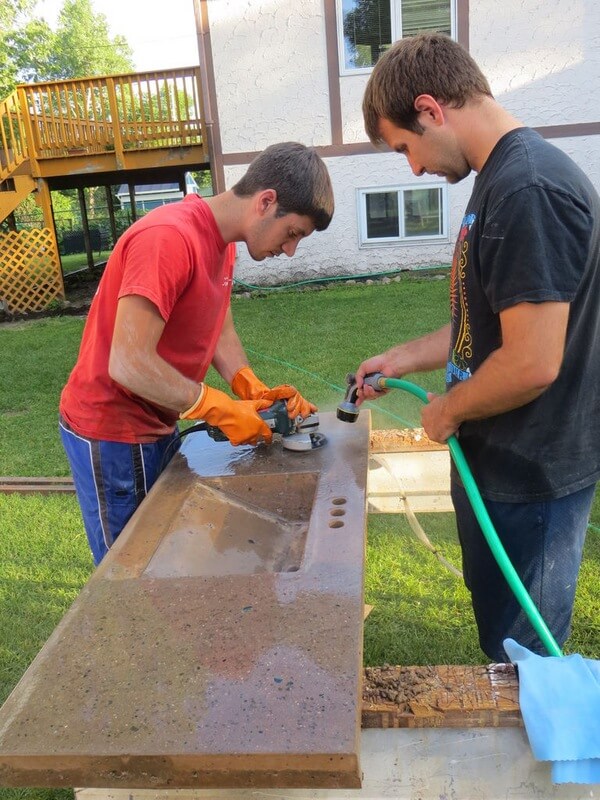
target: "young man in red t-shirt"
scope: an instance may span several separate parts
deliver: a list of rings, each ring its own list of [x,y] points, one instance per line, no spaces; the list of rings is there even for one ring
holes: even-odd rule
[[[315,409],[294,387],[285,385],[270,389],[254,375],[235,329],[230,307],[236,241],[244,241],[253,260],[284,254],[292,257],[301,239],[328,226],[335,206],[328,171],[316,151],[295,142],[270,146],[253,161],[245,175],[232,189],[205,200],[195,195],[154,210],[130,227],[119,239],[105,269],[85,325],[78,359],[60,398],[60,432],[71,467],[88,539],[96,565],[100,562],[164,467],[177,437],[177,419],[202,419],[220,428],[234,445],[271,441],[271,432],[257,412],[279,399],[286,399],[290,417],[305,416]],[[231,387],[238,400],[202,382],[211,363]]]

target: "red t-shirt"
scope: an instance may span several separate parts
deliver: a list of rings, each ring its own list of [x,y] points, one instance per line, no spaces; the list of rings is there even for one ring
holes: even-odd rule
[[[131,226],[119,240],[109,259],[87,318],[77,362],[61,395],[60,412],[68,424],[77,432],[89,438],[131,443],[150,442],[173,431],[178,415],[175,411],[151,404],[113,381],[108,374],[108,364],[118,300],[125,295],[141,295],[153,302],[166,323],[157,348],[159,355],[186,377],[199,382],[203,379],[212,360],[230,300],[236,244],[225,244],[208,204],[196,195],[188,195],[183,201],[157,208]]]

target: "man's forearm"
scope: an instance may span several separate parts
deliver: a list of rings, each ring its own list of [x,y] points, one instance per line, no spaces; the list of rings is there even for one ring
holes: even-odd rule
[[[234,325],[231,309],[229,309],[216,347],[212,362],[213,366],[226,382],[230,384],[232,379],[238,370],[242,367],[248,365],[248,359],[240,340]]]
[[[158,346],[165,324],[156,306],[143,295],[126,295],[119,300],[114,328],[108,367],[110,377],[130,392],[151,403],[180,412],[190,407],[197,399],[200,392],[200,384],[184,376],[158,354]]]
[[[127,390],[150,403],[179,412],[186,410],[197,400],[200,392],[201,384],[186,377],[155,353],[147,353],[142,356],[129,352],[126,358],[120,359],[117,350],[111,354],[110,373],[112,378]]]
[[[491,354],[472,377],[455,385],[447,394],[449,412],[460,422],[471,420],[482,419],[504,413],[524,405],[534,400],[544,392],[548,384],[541,385],[532,375],[515,373],[503,357],[503,353],[500,349]]]
[[[533,401],[549,387],[559,374],[563,358],[569,311],[568,303],[548,302],[540,304],[522,303],[501,312],[502,345],[493,351],[469,379],[458,384],[447,394],[447,411],[459,424],[465,420],[480,419],[504,413]]]
[[[484,419],[502,414],[529,403],[541,395],[550,384],[546,381],[541,381],[533,370],[519,370],[514,368],[514,360],[501,348],[491,354],[472,377],[457,384],[446,393],[432,398],[429,404],[422,408],[422,424],[429,437],[436,441],[445,442],[451,434],[456,433],[462,423],[471,420]]]
[[[445,366],[447,362],[450,340],[450,324],[434,332],[397,346],[388,351],[389,359],[396,375],[400,376],[413,372],[423,372],[438,369]]]

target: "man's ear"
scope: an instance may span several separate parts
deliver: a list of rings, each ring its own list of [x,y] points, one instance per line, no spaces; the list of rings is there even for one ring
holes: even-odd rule
[[[273,189],[263,189],[256,196],[256,208],[259,214],[263,215],[269,211],[272,207],[277,205],[277,192]]]
[[[441,106],[431,95],[421,94],[415,99],[414,104],[415,109],[419,114],[421,122],[425,121],[421,118],[424,116],[426,120],[436,125],[443,125],[445,120],[443,110]]]

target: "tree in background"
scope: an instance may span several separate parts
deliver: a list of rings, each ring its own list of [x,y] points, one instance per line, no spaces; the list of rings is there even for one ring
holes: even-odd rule
[[[58,21],[57,27],[54,32],[45,20],[32,16],[36,0],[0,0],[0,51],[5,55],[0,65],[0,99],[8,95],[18,83],[39,82],[133,71],[132,51],[124,36],[110,37],[106,15],[94,13],[91,0],[65,0]]]
[[[94,13],[91,0],[66,0],[60,13],[54,43],[54,55],[51,72],[45,79],[50,80],[77,78],[133,71],[132,51],[125,38],[119,35],[111,39],[109,35],[108,23],[105,15]]]
[[[64,0],[57,22],[56,30],[52,30],[45,20],[34,16],[36,0],[0,0],[0,52],[5,57],[0,60],[0,100],[10,94],[18,83],[41,82],[133,71],[132,51],[124,36],[110,37],[106,15],[94,13],[92,0]],[[77,194],[72,191],[55,191],[53,195],[53,204],[56,215],[59,236],[64,233],[62,221],[78,220],[80,214]],[[31,195],[15,211],[14,218],[19,229],[41,225],[42,213]],[[93,95],[82,99],[86,102],[93,102]]]
[[[14,87],[15,81],[12,45],[11,39],[16,30],[20,18],[28,12],[33,7],[35,0],[0,0],[0,52],[3,56],[0,60],[0,99],[9,93]]]
[[[19,14],[32,7],[34,3],[34,0],[0,0],[0,31],[5,31],[12,25]]]
[[[13,90],[16,83],[44,82],[49,72],[54,44],[54,33],[43,19],[32,18],[24,21],[20,27],[13,29],[6,39],[5,50],[10,71],[7,77],[6,83],[3,87],[2,98]]]
[[[18,207],[15,211],[15,219],[18,230],[43,227],[43,215],[42,210],[36,201],[34,193],[32,193],[20,203]],[[52,203],[55,216],[57,220],[57,234],[60,236],[62,232],[58,223],[58,219],[62,216],[67,217],[72,214],[72,209],[77,203],[77,197],[72,198],[68,191],[60,192],[53,192]]]
[[[346,53],[352,64],[356,68],[373,66],[392,41],[391,30],[391,5],[389,0],[355,0],[352,9],[345,13],[343,27],[345,42]]]

